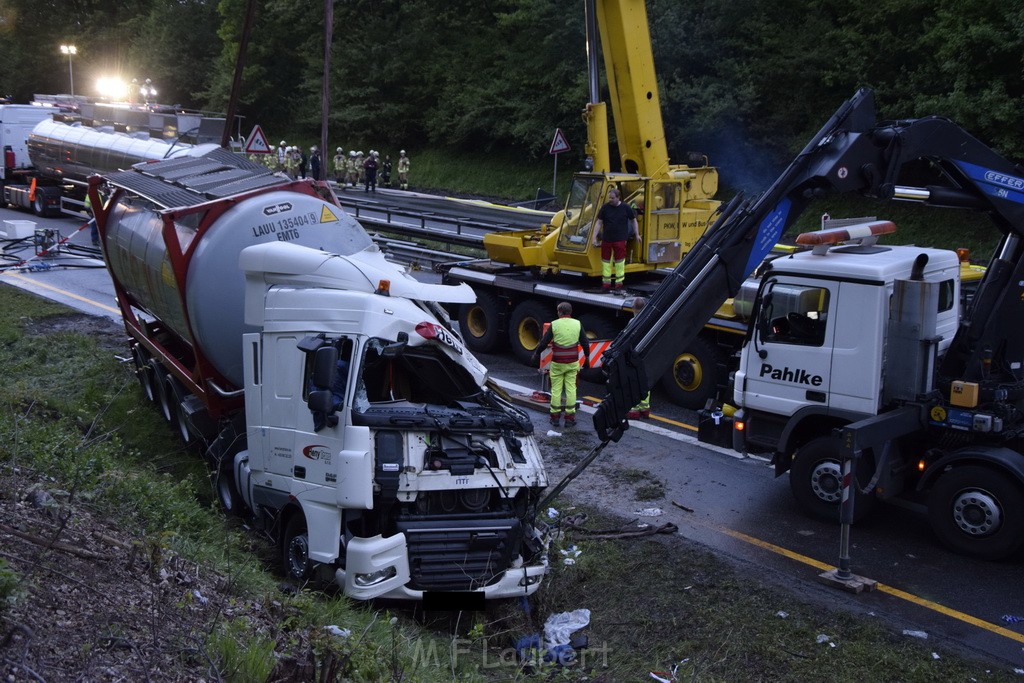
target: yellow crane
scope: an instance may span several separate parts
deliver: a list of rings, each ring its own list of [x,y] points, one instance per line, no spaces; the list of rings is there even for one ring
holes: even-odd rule
[[[587,126],[587,171],[575,173],[565,208],[555,215],[551,223],[536,230],[489,233],[483,242],[491,261],[536,268],[544,272],[570,271],[593,276],[600,275],[600,248],[593,246],[591,237],[597,213],[612,186],[619,189],[624,200],[637,210],[640,238],[629,245],[626,270],[627,274],[674,266],[702,234],[720,203],[713,199],[718,187],[717,169],[708,165],[706,157],[700,166],[670,164],[666,145],[645,4],[644,0],[589,0],[585,3],[590,101],[583,113]],[[597,49],[599,31],[621,170],[612,172],[606,103],[601,100]]]

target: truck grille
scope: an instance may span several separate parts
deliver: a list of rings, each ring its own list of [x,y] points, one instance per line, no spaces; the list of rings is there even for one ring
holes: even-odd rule
[[[448,518],[443,520],[403,521],[398,522],[398,530],[406,535],[411,575],[409,587],[418,590],[442,590],[453,591],[478,589],[493,583],[519,553],[522,536],[521,524],[515,519],[458,519]]]

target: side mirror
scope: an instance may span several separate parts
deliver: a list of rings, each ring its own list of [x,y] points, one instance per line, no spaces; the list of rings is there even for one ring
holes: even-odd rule
[[[391,359],[399,357],[405,351],[408,341],[408,334],[404,331],[398,333],[396,342],[390,343],[381,350],[381,355],[382,357]]]
[[[330,389],[332,382],[338,357],[338,350],[333,346],[325,346],[316,350],[314,358],[314,363],[312,375],[312,383],[318,389]],[[329,395],[329,391],[325,392]]]
[[[318,432],[326,426],[334,427],[338,424],[339,420],[338,416],[334,414],[333,407],[333,399],[331,391],[327,390],[317,390],[310,393],[307,400],[307,405],[313,414],[314,424],[314,431]]]

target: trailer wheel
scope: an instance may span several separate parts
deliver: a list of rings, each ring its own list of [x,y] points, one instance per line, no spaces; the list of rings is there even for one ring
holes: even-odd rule
[[[148,364],[151,370],[156,401],[166,422],[171,422],[174,416],[174,411],[170,398],[167,394],[166,373],[162,365],[155,359],[150,359]]]
[[[135,344],[132,349],[132,354],[136,370],[136,374],[143,392],[147,400],[151,402],[155,401],[156,397],[156,391],[154,386],[153,373],[148,361],[148,355],[140,344]]]
[[[809,516],[823,521],[838,522],[842,495],[842,451],[831,437],[818,437],[806,443],[797,450],[790,468],[790,485],[793,495],[804,512]],[[860,521],[872,511],[877,500],[873,495],[862,493],[854,486],[854,521]],[[863,484],[870,480],[872,470],[870,457],[862,457],[858,463],[855,483]]]
[[[232,457],[225,457],[216,469],[212,470],[211,478],[220,506],[226,515],[230,517],[241,516],[244,508],[244,503],[240,494],[235,480]]]
[[[183,401],[186,395],[186,393],[179,380],[172,375],[168,374],[165,379],[166,387],[166,394],[169,402],[172,417],[170,423],[175,427],[184,443],[188,444],[192,442],[194,438],[188,427],[188,421],[184,411]]]
[[[1024,491],[1006,475],[989,468],[974,465],[955,467],[941,475],[929,495],[928,508],[929,520],[936,535],[944,545],[958,553],[988,560],[1001,559],[1013,554],[1024,544]]]
[[[46,206],[44,194],[37,190],[35,197],[32,203],[32,210],[35,215],[40,217],[44,217],[46,213]]]
[[[309,546],[307,526],[304,516],[301,512],[297,512],[290,517],[287,524],[282,545],[282,561],[284,573],[287,578],[299,582],[305,582],[311,574],[312,564],[309,558]]]
[[[531,365],[533,355],[538,346],[543,335],[543,325],[551,320],[553,312],[548,310],[547,306],[536,300],[524,300],[514,308],[510,319],[509,332],[509,339],[513,354],[518,361],[526,365]]]
[[[696,410],[703,408],[709,399],[716,395],[720,381],[720,369],[717,349],[705,339],[698,337],[691,342],[689,348],[675,358],[672,366],[661,378],[660,385],[673,403],[685,408]]]
[[[461,305],[459,309],[458,321],[463,339],[468,347],[473,351],[488,353],[497,350],[504,340],[501,335],[501,316],[504,304],[500,298],[488,292],[477,292],[477,299],[475,303]]]

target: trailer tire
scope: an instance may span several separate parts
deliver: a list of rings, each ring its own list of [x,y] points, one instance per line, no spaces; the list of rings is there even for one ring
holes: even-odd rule
[[[971,465],[952,468],[940,476],[929,494],[928,507],[929,520],[936,535],[943,544],[957,553],[987,560],[996,560],[1010,556],[1024,545],[1024,490],[1007,475],[987,467]]]
[[[282,540],[282,566],[285,577],[300,583],[308,580],[312,572],[312,563],[309,559],[309,546],[307,525],[304,516],[301,511],[296,511],[288,520]]]
[[[661,378],[660,385],[672,403],[693,410],[702,409],[709,400],[716,395],[720,383],[720,373],[719,354],[716,348],[704,338],[697,337],[690,344],[689,348],[675,358],[671,367]]]
[[[789,471],[791,491],[801,508],[808,516],[824,521],[838,523],[840,519],[840,506],[842,495],[842,454],[833,438],[822,436],[811,440],[798,448]],[[862,520],[872,512],[877,500],[872,494],[864,494],[854,485],[854,523]],[[871,459],[866,456],[859,460],[854,484],[868,482],[872,474]]]
[[[526,300],[519,303],[513,310],[511,315],[508,335],[513,354],[519,362],[525,365],[533,365],[532,359],[542,337],[544,324],[552,319],[551,313],[544,304],[536,300]]]
[[[186,392],[178,379],[169,373],[165,379],[167,396],[169,401],[172,414],[171,423],[175,428],[184,443],[189,444],[195,439],[189,428],[188,421],[184,411],[183,402],[186,396]]]
[[[136,370],[136,375],[142,389],[144,395],[148,401],[152,402],[156,400],[156,390],[154,386],[152,369],[149,364],[149,356],[140,344],[135,344],[132,348],[132,354]]]
[[[167,389],[166,380],[167,374],[158,360],[154,359],[149,359],[148,366],[150,367],[155,391],[155,399],[166,422],[171,422],[174,415],[173,407],[170,402],[170,398],[167,394]]]
[[[32,205],[32,211],[36,216],[43,217],[46,215],[46,206],[44,194],[37,189]]]
[[[222,459],[219,465],[211,471],[211,482],[216,493],[218,502],[225,515],[229,517],[242,517],[245,505],[236,483],[233,466],[233,457],[228,456]]]
[[[473,351],[485,353],[496,351],[502,344],[504,340],[501,334],[501,318],[504,305],[499,297],[489,292],[477,292],[477,299],[475,303],[460,305],[458,319],[461,333],[466,346]]]

